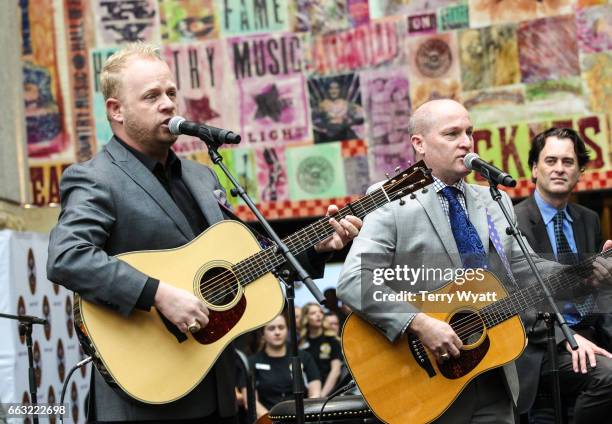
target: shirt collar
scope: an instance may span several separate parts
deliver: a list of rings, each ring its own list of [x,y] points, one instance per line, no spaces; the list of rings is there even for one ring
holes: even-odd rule
[[[534,193],[534,197],[543,219],[544,224],[547,226],[557,213],[559,209],[557,209],[545,201],[538,191],[537,188]],[[560,210],[563,210],[566,218],[569,222],[573,222],[572,218],[568,212],[567,205]]]
[[[134,155],[150,172],[154,173],[156,168],[165,169],[165,167],[158,161],[135,149],[131,146],[126,143],[121,139],[115,135],[115,137],[119,143]],[[166,162],[167,169],[177,172],[179,176],[181,172],[181,164],[179,159],[172,149],[169,149],[168,156]]]
[[[439,179],[437,177],[433,176],[434,183],[433,184],[434,190],[438,193],[444,189],[447,185]],[[455,184],[450,185],[451,187],[455,187],[456,188],[465,196],[465,184],[463,179],[459,179]]]

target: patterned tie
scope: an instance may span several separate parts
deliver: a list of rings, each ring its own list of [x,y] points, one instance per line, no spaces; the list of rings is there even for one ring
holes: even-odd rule
[[[563,230],[563,224],[565,217],[565,211],[559,210],[553,219],[557,251],[557,262],[568,265],[574,265],[578,263],[578,257],[571,249],[568,241]],[[588,296],[584,302],[579,304],[568,302],[563,305],[563,315],[569,326],[574,326],[578,324],[592,311],[593,313],[594,301],[592,296]]]
[[[447,186],[440,191],[444,197],[449,201],[449,216],[451,227],[464,268],[485,268],[487,264],[487,260],[484,248],[479,236],[475,228],[467,216],[457,197],[459,191],[456,187]]]
[[[558,210],[557,214],[553,217],[554,226],[554,230],[556,242],[557,252],[557,262],[568,265],[573,265],[577,263],[577,258],[571,249],[563,230],[563,223],[565,218],[565,214],[563,210]]]

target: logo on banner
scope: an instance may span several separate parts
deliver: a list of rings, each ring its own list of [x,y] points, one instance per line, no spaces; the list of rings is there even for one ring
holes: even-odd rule
[[[437,39],[430,39],[421,45],[418,50],[416,56],[416,64],[421,74],[422,74],[430,78],[436,78],[446,74],[452,63],[452,58],[450,48],[444,41]]]
[[[77,388],[77,387],[75,382],[73,382],[71,386],[71,397],[72,413],[72,417],[74,421],[74,422],[78,422],[79,418],[78,393]]]
[[[22,316],[26,315],[26,307],[24,298],[21,295],[18,300],[17,307],[17,315]],[[19,337],[21,344],[25,344],[25,335],[20,335]]]
[[[83,360],[86,357],[84,352],[80,344],[79,345],[79,362]],[[87,366],[81,366],[80,369],[81,374],[83,378],[85,378],[87,370]]]
[[[24,391],[22,398],[22,405],[26,406],[31,404],[30,397],[29,393],[26,391]],[[24,424],[31,424],[32,422],[29,416],[28,416],[23,420]]]
[[[36,267],[35,260],[33,252],[31,248],[29,248],[27,257],[28,277],[29,284],[31,293],[35,295],[36,287]]]
[[[62,339],[58,339],[56,350],[58,373],[60,380],[63,384],[64,381],[65,373],[65,354]]]
[[[45,325],[44,326],[44,332],[46,340],[50,340],[51,336],[50,304],[49,303],[48,297],[45,295],[43,299],[42,312],[43,316],[47,321]]]
[[[33,352],[34,370],[36,385],[38,387],[40,387],[42,376],[42,357],[40,347],[38,341],[34,342]]]
[[[56,402],[55,393],[53,388],[54,387],[50,385],[48,390],[47,403],[50,405],[54,405]],[[50,424],[55,424],[56,420],[56,416],[55,415],[51,415],[50,414],[49,419]]]
[[[72,303],[70,297],[71,296],[66,296],[65,309],[66,315],[66,319],[67,331],[70,339],[71,337],[72,339],[74,330],[72,315]]]
[[[306,192],[315,194],[323,191],[332,184],[334,177],[334,170],[332,164],[324,156],[311,156],[301,162],[298,167],[298,182],[301,188]]]

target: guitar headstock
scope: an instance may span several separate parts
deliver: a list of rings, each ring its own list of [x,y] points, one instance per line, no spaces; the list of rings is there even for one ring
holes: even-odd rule
[[[383,184],[382,188],[386,193],[390,200],[400,199],[405,196],[416,191],[421,188],[425,187],[433,182],[431,171],[422,160],[421,160],[408,168],[397,173]]]

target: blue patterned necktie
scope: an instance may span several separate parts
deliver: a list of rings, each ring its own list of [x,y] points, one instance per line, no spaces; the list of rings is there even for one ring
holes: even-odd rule
[[[563,223],[565,218],[565,214],[563,210],[558,210],[557,214],[553,217],[554,229],[557,252],[557,262],[568,265],[574,265],[578,263],[577,255],[572,251],[568,241],[563,230]],[[589,313],[593,311],[594,303],[592,296],[588,296],[583,303],[578,303],[566,302],[563,306],[563,315],[566,321],[569,326],[574,326],[580,323]]]
[[[447,186],[440,191],[444,197],[448,200],[449,206],[449,217],[452,231],[464,268],[486,268],[487,260],[484,248],[476,229],[470,221],[465,211],[457,198],[458,188]]]
[[[577,259],[574,253],[571,248],[563,230],[563,223],[565,218],[565,214],[563,210],[558,210],[557,214],[553,218],[555,238],[556,239],[557,257],[557,262],[568,265],[573,265],[577,263]]]

